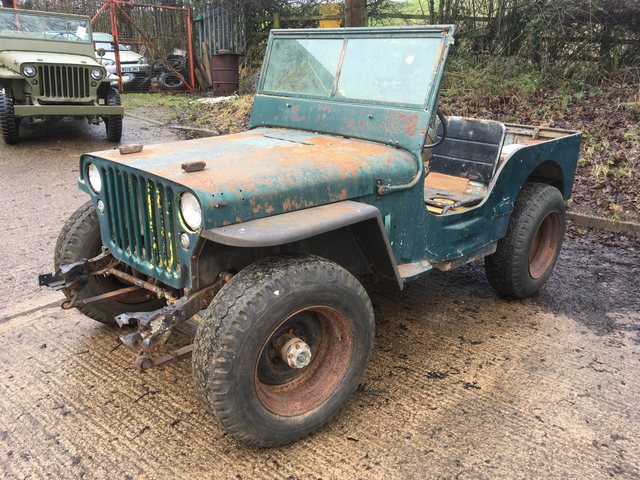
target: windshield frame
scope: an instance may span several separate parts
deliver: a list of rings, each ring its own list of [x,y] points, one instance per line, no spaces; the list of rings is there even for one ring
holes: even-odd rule
[[[329,102],[337,102],[351,104],[393,106],[416,110],[428,109],[434,99],[443,76],[443,69],[446,58],[446,53],[443,48],[454,34],[454,27],[450,25],[429,25],[414,27],[371,27],[343,29],[300,29],[272,30],[267,47],[267,51],[260,78],[258,93],[270,96],[292,98],[303,98]],[[424,79],[424,84],[415,86],[423,89],[424,94],[422,104],[379,100],[359,99],[344,97],[336,95],[336,88],[339,84],[349,39],[378,39],[428,38],[440,40],[432,77]],[[268,70],[270,66],[274,43],[282,39],[298,40],[329,39],[343,40],[332,96],[327,96],[267,90],[265,86]]]
[[[42,30],[43,37],[33,37],[17,35],[4,35],[0,34],[0,38],[6,38],[14,40],[39,41],[49,41],[84,45],[93,43],[92,34],[91,21],[90,17],[83,15],[68,14],[51,12],[45,12],[34,10],[30,10],[6,8],[0,7],[0,14],[5,13],[17,14],[19,19],[21,15],[30,16],[35,16],[61,19],[82,21],[86,22],[86,39],[75,40],[47,38],[43,35],[47,32]],[[72,32],[59,32],[62,33],[74,33]]]

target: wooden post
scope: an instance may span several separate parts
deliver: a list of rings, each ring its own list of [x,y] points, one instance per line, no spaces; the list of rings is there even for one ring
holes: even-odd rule
[[[273,13],[272,24],[272,28],[275,29],[280,29],[281,27],[281,21],[280,14],[278,13]]]
[[[345,27],[362,27],[367,26],[366,11],[366,0],[345,0]]]
[[[210,63],[210,58],[208,46],[207,42],[202,42],[203,62],[206,77],[205,78],[206,82],[209,87],[212,87],[213,81]]]
[[[197,68],[195,71],[196,75],[203,85],[202,88],[203,90],[212,87],[212,83],[210,83],[207,74],[206,76],[206,71],[202,61],[201,61],[200,57],[196,56],[196,64]]]

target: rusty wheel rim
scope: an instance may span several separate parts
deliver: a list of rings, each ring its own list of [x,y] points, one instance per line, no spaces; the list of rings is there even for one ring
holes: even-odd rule
[[[535,279],[541,278],[553,264],[558,248],[558,240],[560,228],[560,215],[556,212],[550,212],[543,219],[533,237],[531,244],[529,255],[529,272],[531,277]]]
[[[296,311],[273,329],[260,351],[254,370],[254,384],[257,396],[262,405],[273,414],[286,417],[297,416],[311,411],[323,404],[331,396],[347,373],[351,361],[353,346],[353,336],[349,321],[346,316],[334,308],[325,306],[313,306]],[[295,369],[287,366],[288,374],[282,374],[282,369],[265,367],[272,361],[277,364],[277,359],[273,359],[273,350],[272,346],[283,332],[292,332],[309,344],[312,356],[311,361],[306,367]]]

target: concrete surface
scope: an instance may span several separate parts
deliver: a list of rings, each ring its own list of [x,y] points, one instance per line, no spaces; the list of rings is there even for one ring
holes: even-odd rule
[[[73,311],[65,312],[56,307],[62,295],[37,287],[37,273],[51,271],[54,242],[65,219],[86,199],[75,185],[79,153],[107,147],[101,127],[88,128],[79,121],[27,133],[21,146],[0,148],[0,363],[0,475],[4,478],[192,479],[197,478],[249,479],[258,478],[307,479],[357,478],[394,479],[455,478],[640,478],[640,273],[640,254],[637,241],[611,234],[571,231],[551,281],[535,298],[518,302],[497,298],[486,282],[481,265],[472,265],[447,274],[436,273],[401,292],[382,284],[371,291],[377,317],[376,345],[370,368],[358,392],[338,419],[315,435],[289,447],[264,451],[248,449],[227,437],[199,401],[192,383],[189,360],[141,374],[134,369],[133,355],[118,343],[118,331],[105,328]],[[126,118],[124,143],[149,143],[176,138],[177,133]],[[177,335],[176,345],[188,342],[186,335]]]

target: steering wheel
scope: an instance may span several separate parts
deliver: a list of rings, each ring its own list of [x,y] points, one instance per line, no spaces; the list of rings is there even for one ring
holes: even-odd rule
[[[71,36],[75,37],[77,39],[74,41],[80,40],[80,38],[77,34],[70,32],[60,32],[52,37],[52,39],[54,39],[58,37],[62,37],[66,36],[69,40],[71,40]]]
[[[437,117],[440,121],[442,125],[442,134],[440,139],[434,143],[430,144],[424,146],[425,150],[427,148],[433,148],[439,145],[445,140],[447,132],[447,123],[446,119],[438,107],[437,113]],[[436,137],[437,135],[437,128],[436,130]]]

